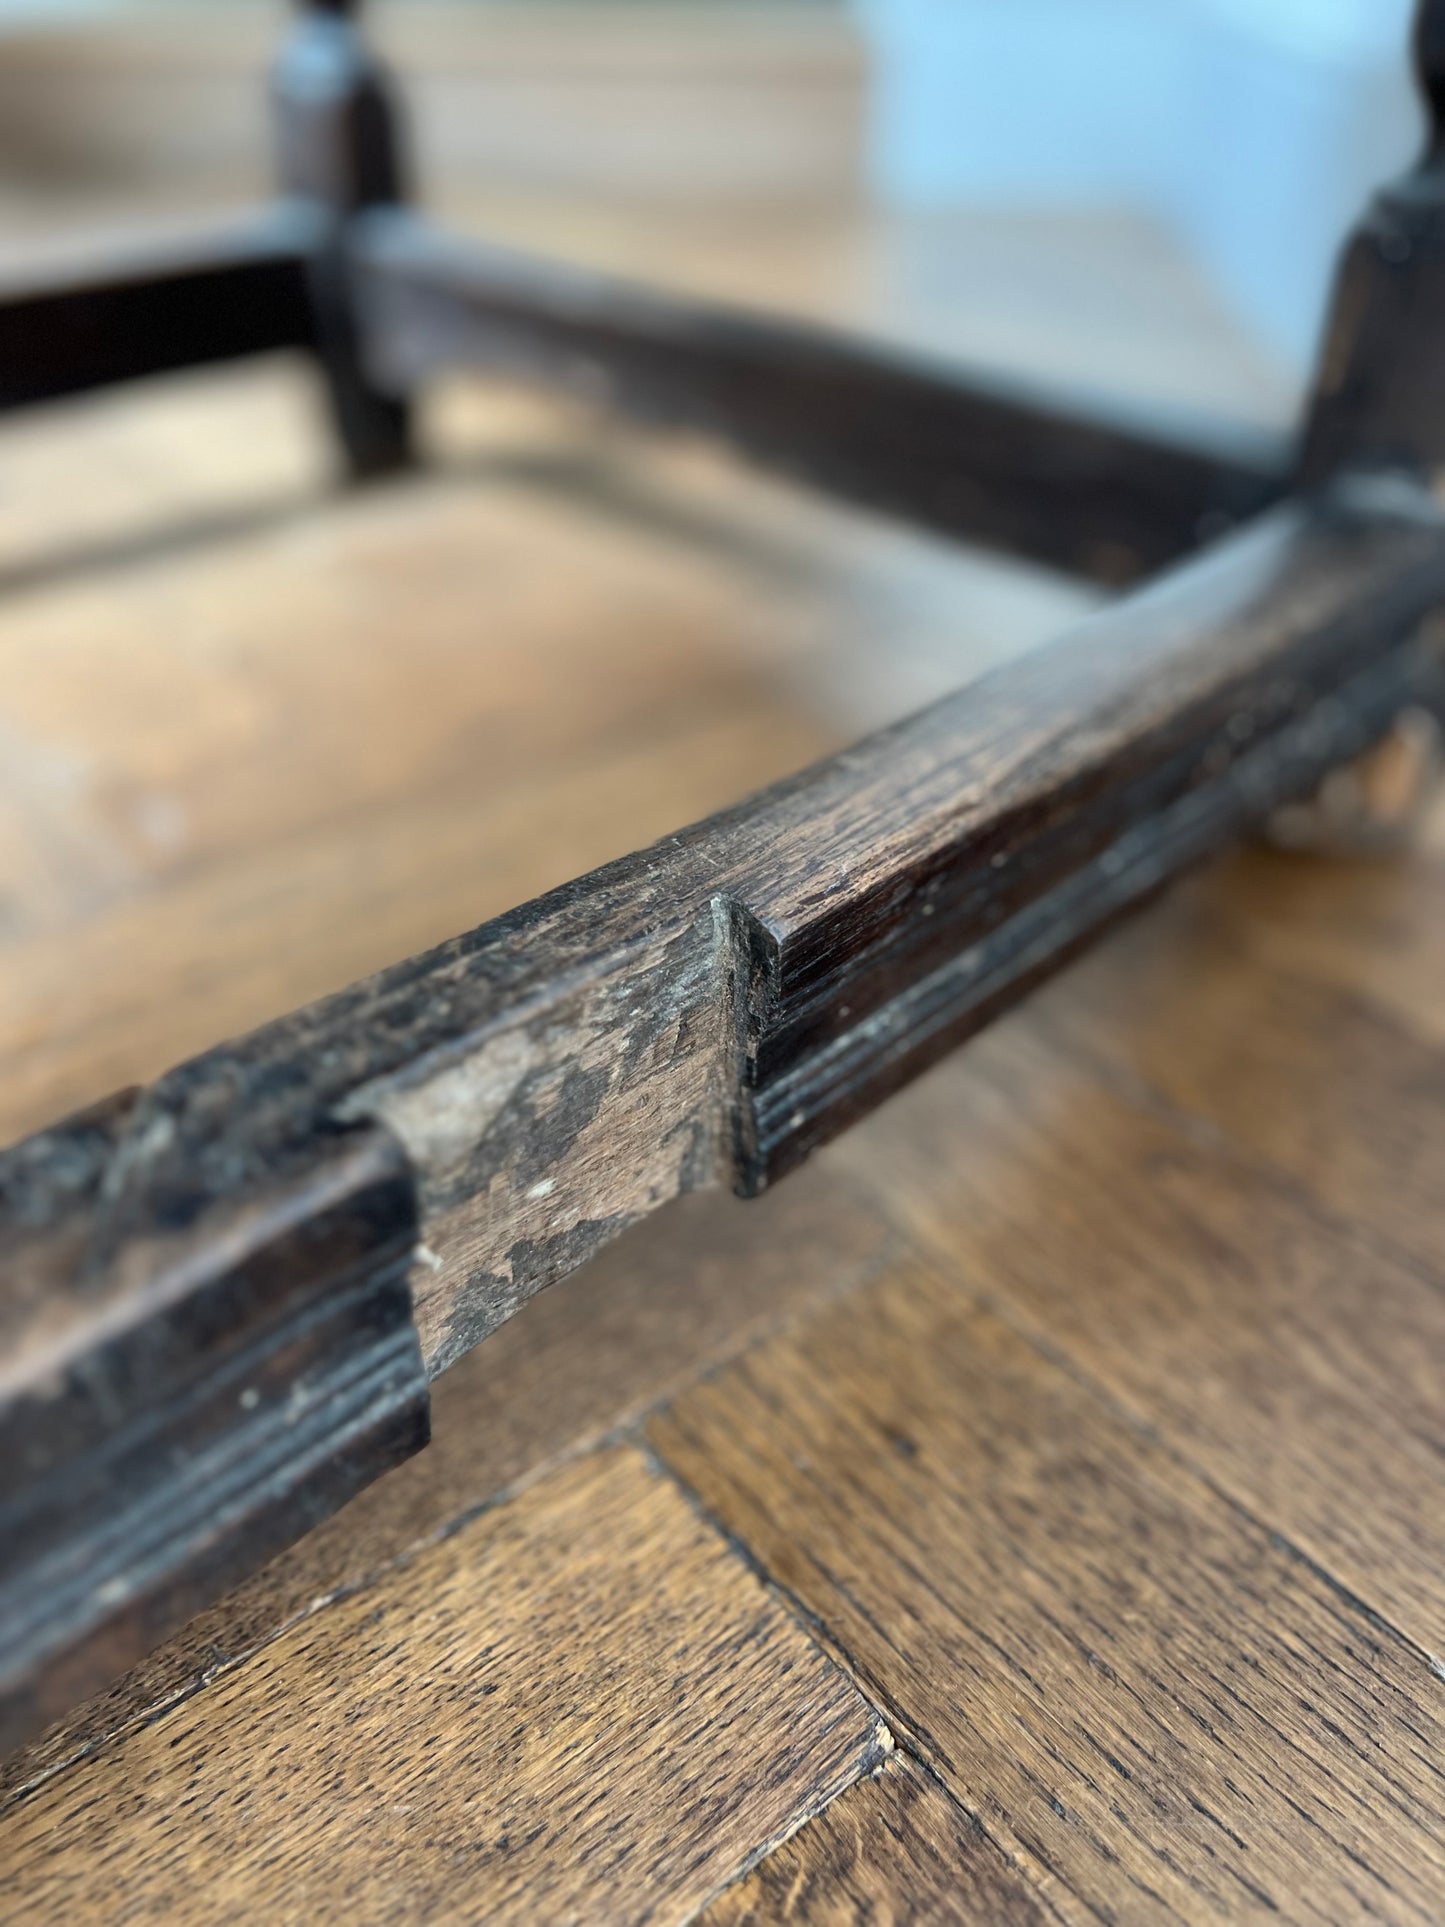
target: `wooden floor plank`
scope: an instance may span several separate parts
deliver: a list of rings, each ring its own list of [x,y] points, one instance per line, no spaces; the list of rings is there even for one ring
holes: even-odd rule
[[[1220,865],[1195,887],[1222,913],[1253,954],[1300,977],[1331,984],[1394,1018],[1406,1029],[1435,1044],[1445,1043],[1445,794],[1441,793],[1419,824],[1410,849],[1391,857],[1367,859],[1291,856],[1255,847]]]
[[[0,1823],[0,1880],[9,1920],[257,1919],[365,1922],[407,1917],[513,1921],[684,1916],[802,1819],[878,1764],[889,1743],[871,1709],[723,1543],[634,1449],[587,1456],[480,1520],[333,1612],[307,1621],[205,1693],[44,1789]]]
[[[820,1167],[753,1205],[722,1194],[699,1194],[635,1228],[579,1273],[536,1300],[433,1385],[433,1443],[187,1626],[114,1684],[0,1765],[0,1802],[144,1721],[251,1652],[293,1621],[380,1577],[384,1570],[563,1456],[588,1448],[741,1348],[821,1299],[848,1289],[881,1265],[895,1238],[885,1220]]]
[[[1445,1202],[1440,1131],[1445,1115],[1445,1044],[1431,1043],[1385,1006],[1307,970],[1281,967],[1263,953],[1283,918],[1264,907],[1252,918],[1233,905],[1226,878],[1212,879],[1170,901],[1083,963],[1039,1004],[1039,1018],[1064,1033],[1074,1048],[1152,1089],[1179,1111],[1217,1127],[1249,1155],[1296,1181],[1329,1213],[1353,1218],[1445,1279]],[[1439,1001],[1445,1010],[1445,948],[1442,944]]]
[[[0,1055],[6,1065],[0,1132],[6,1139],[481,920],[714,808],[834,746],[845,732],[787,680],[833,597],[824,562],[840,531],[826,520],[750,547],[759,517],[740,478],[697,503],[692,541],[603,503],[617,463],[588,472],[577,436],[536,405],[519,419],[495,398],[474,432],[514,433],[513,457],[532,456],[531,484],[510,482],[504,451],[492,447],[493,475],[465,467],[342,503],[319,492],[285,521],[49,581],[42,593],[9,594],[0,642]],[[285,371],[263,366],[171,399],[206,447],[245,438],[248,405],[263,418]],[[134,397],[117,427],[113,460],[145,463],[149,416]],[[778,605],[758,615],[757,578],[773,573]],[[158,971],[179,994],[155,996]]]
[[[1438,1551],[1445,1538],[1445,1291],[1341,1217],[1329,1217],[1220,1142],[1124,1100],[1097,1070],[1047,1041],[1036,1013],[1024,1012],[989,1033],[838,1149],[838,1161],[887,1202],[903,1226],[949,1270],[1075,1364],[1137,1417],[1194,1458],[1219,1488],[1293,1542],[1427,1652],[1445,1657],[1445,1604]]]
[[[880,1773],[848,1790],[723,1895],[701,1917],[702,1927],[764,1927],[764,1923],[803,1922],[813,1927],[903,1927],[904,1923],[938,1922],[973,1923],[977,1927],[1041,1927],[1051,1916],[990,1838],[905,1756],[894,1755]]]
[[[1021,1854],[1065,1918],[1132,1921],[1247,1919],[1434,1921],[1445,1907],[1445,1686],[1426,1664],[1313,1571],[951,1281],[903,1268],[685,1394],[649,1427],[653,1446],[806,1611],[875,1697],[900,1735],[1009,1852]]]

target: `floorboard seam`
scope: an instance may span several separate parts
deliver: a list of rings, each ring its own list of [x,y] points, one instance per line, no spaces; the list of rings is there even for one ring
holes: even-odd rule
[[[817,1817],[861,1781],[883,1770],[889,1757],[898,1756],[912,1763],[937,1787],[960,1817],[987,1839],[1007,1867],[1025,1882],[1031,1897],[1051,1920],[1063,1920],[1048,1894],[1041,1889],[1028,1858],[997,1837],[984,1818],[954,1792],[912,1742],[913,1724],[893,1706],[830,1624],[812,1610],[771,1571],[746,1540],[725,1526],[687,1479],[665,1459],[649,1439],[639,1434],[637,1442],[656,1473],[675,1489],[706,1528],[722,1539],[765,1589],[799,1625],[826,1664],[845,1675],[876,1718],[889,1743],[870,1772],[863,1772],[752,1859],[747,1866],[717,1890],[691,1919],[695,1920],[724,1892],[743,1878],[810,1820]],[[1087,1904],[1055,1874],[1051,1877],[1088,1911]]]
[[[798,1812],[783,1829],[750,1852],[734,1872],[721,1882],[696,1906],[679,1920],[678,1927],[687,1927],[703,1918],[711,1907],[725,1894],[748,1878],[772,1855],[859,1785],[880,1775],[898,1750],[897,1743],[888,1725],[879,1717],[877,1732],[878,1744],[876,1753],[865,1755],[860,1762],[857,1774],[845,1784]],[[840,1671],[827,1653],[817,1649],[825,1663]]]

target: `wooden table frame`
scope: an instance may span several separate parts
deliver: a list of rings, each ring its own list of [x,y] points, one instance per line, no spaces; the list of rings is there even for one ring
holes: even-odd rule
[[[428,1437],[428,1380],[619,1231],[685,1190],[722,1182],[752,1196],[1010,1004],[1179,873],[1376,742],[1407,708],[1445,714],[1445,518],[1430,489],[1445,437],[1445,0],[1421,4],[1415,51],[1434,131],[1421,164],[1378,198],[1345,254],[1321,374],[1296,448],[1189,443],[1105,421],[828,332],[757,318],[446,236],[406,207],[389,93],[342,0],[303,7],[276,70],[283,201],[229,227],[0,285],[0,404],[14,408],[134,377],[290,346],[317,358],[351,473],[379,478],[411,461],[409,397],[436,371],[465,366],[572,389],[647,421],[684,425],[844,498],[1130,590],[1066,637],[764,793],[19,1144],[0,1158],[0,1738],[13,1743],[57,1715]]]

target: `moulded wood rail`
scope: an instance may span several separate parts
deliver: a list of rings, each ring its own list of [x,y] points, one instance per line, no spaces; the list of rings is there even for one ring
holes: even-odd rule
[[[735,807],[17,1145],[0,1158],[0,1739],[15,1739],[82,1697],[203,1603],[427,1438],[426,1380],[619,1231],[682,1192],[722,1181],[755,1193],[959,1042],[1181,871],[1378,740],[1408,708],[1445,715],[1445,517],[1429,483],[1445,462],[1440,356],[1445,179],[1437,153],[1382,201],[1347,253],[1329,350],[1294,476],[1282,451],[1223,449],[1095,419],[827,333],[729,312],[443,237],[395,208],[404,178],[383,80],[340,0],[305,6],[276,75],[283,174],[294,198],[249,224],[0,285],[0,407],[262,349],[299,346],[319,359],[351,471],[371,475],[407,464],[410,390],[439,369],[461,365],[540,378],[649,419],[703,430],[842,496],[1111,581],[1171,566],[1053,645]],[[1417,50],[1437,129],[1445,122],[1445,0],[1428,0]]]

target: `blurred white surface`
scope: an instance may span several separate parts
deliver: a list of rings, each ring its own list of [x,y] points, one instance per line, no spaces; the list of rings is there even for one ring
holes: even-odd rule
[[[1406,61],[1411,0],[856,0],[874,58],[868,169],[876,193],[898,206],[1109,207],[1138,210],[1158,219],[1194,253],[1225,300],[1291,372],[1303,368],[1312,353],[1338,243],[1375,185],[1407,164],[1420,139],[1421,120]]]

